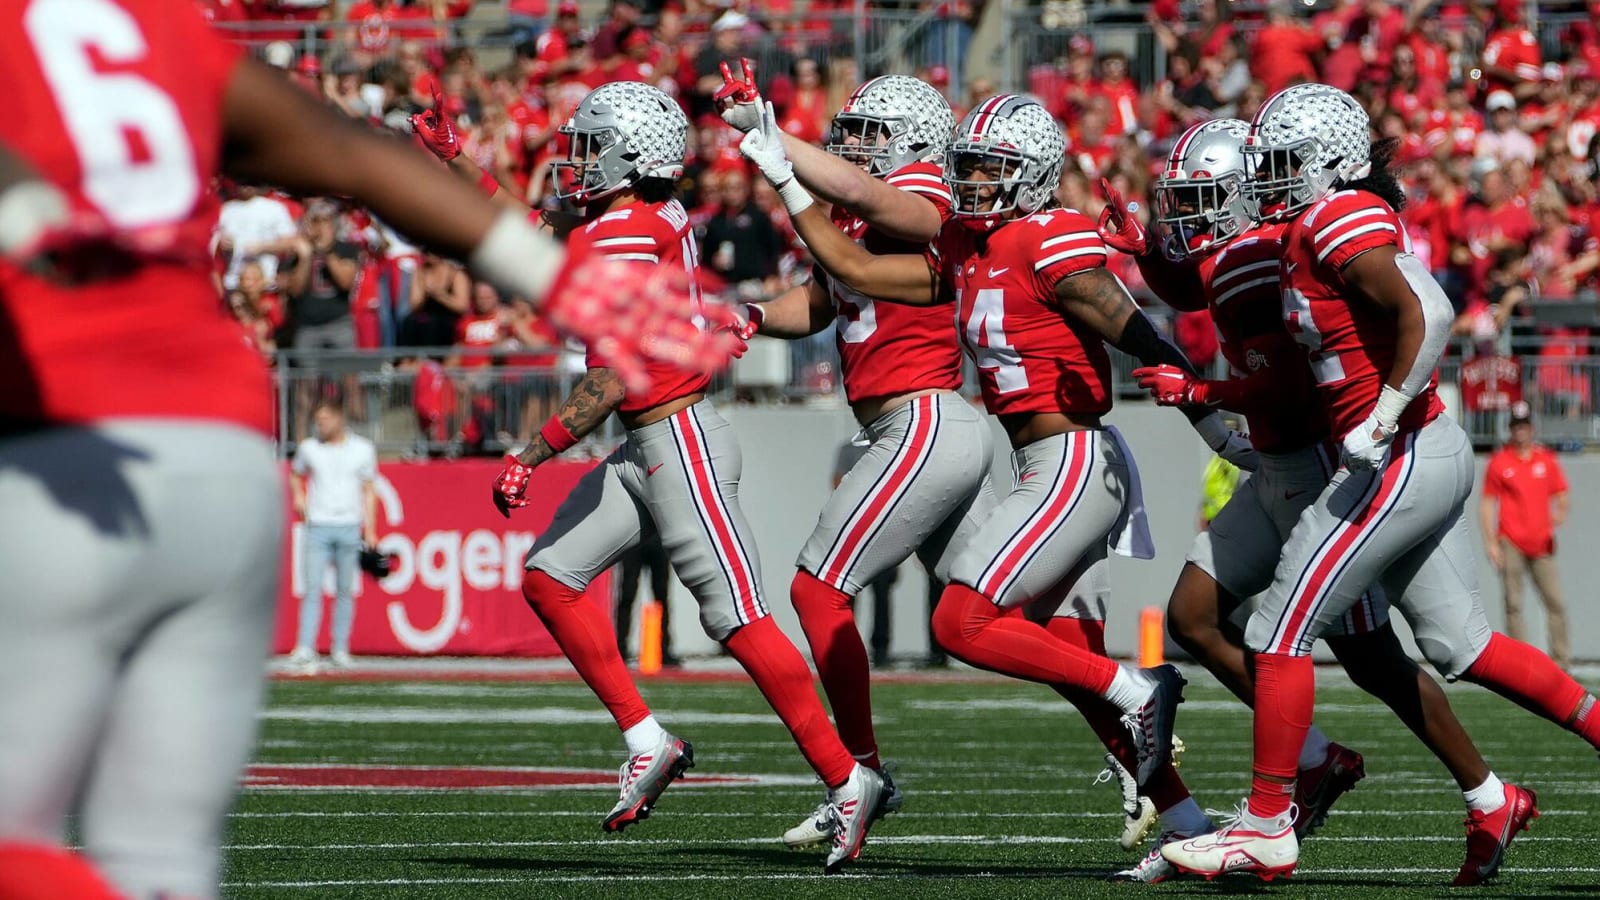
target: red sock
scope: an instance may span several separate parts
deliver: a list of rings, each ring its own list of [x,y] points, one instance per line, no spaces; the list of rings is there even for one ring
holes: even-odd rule
[[[637,689],[618,648],[614,629],[606,614],[582,593],[559,582],[540,570],[527,570],[523,582],[523,596],[544,624],[566,657],[624,731],[651,714]]]
[[[855,763],[831,725],[813,685],[810,672],[798,651],[770,617],[764,617],[735,631],[723,644],[747,672],[793,736],[803,756],[829,789],[839,787],[848,779]]]
[[[871,714],[869,659],[855,622],[849,596],[803,570],[797,570],[791,585],[791,599],[813,655],[816,668],[829,702],[840,738],[855,759],[872,769],[880,767]]]
[[[1578,733],[1596,747],[1600,747],[1600,722],[1594,714],[1580,715],[1589,692],[1541,651],[1527,644],[1495,632],[1485,648],[1462,677],[1467,681],[1481,685],[1537,714]]]
[[[1082,689],[1057,686],[1057,692],[1075,706],[1104,746],[1131,772],[1137,769],[1137,754],[1128,731],[1121,721],[1121,710],[1100,696]],[[1044,626],[1050,634],[1073,646],[1101,656],[1105,656],[1104,623],[1096,620],[1061,617],[1052,617]],[[1159,813],[1190,797],[1187,787],[1170,764],[1154,774],[1141,791],[1152,801]]]
[[[1258,654],[1255,658],[1254,767],[1249,809],[1252,814],[1265,818],[1276,818],[1287,813],[1293,797],[1293,784],[1298,772],[1298,758],[1312,720],[1315,697],[1315,672],[1310,656],[1292,656],[1284,654]],[[1288,784],[1270,779],[1288,779]]]
[[[1039,625],[1018,616],[1005,615],[989,598],[964,585],[951,583],[943,592],[932,621],[935,637],[948,653],[972,666],[1039,683],[1082,688],[1100,696],[1108,689],[1119,667],[1114,661],[1063,641]]]

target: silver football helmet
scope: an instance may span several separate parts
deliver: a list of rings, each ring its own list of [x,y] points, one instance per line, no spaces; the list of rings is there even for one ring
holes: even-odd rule
[[[1037,99],[1027,95],[1001,94],[980,103],[969,112],[955,130],[946,154],[946,179],[954,194],[953,214],[993,228],[1007,213],[1030,214],[1044,207],[1058,187],[1066,148],[1065,138],[1058,123]]]
[[[1247,122],[1231,118],[1206,121],[1190,127],[1178,139],[1155,186],[1158,220],[1169,231],[1161,247],[1168,258],[1178,262],[1198,253],[1217,250],[1251,226],[1251,220],[1245,209],[1243,191],[1247,173],[1242,148],[1250,127]]]
[[[883,177],[910,163],[942,154],[954,124],[953,114],[943,94],[923,81],[909,76],[889,75],[867,80],[853,92],[833,119],[826,146],[828,152],[856,163],[876,177]]]
[[[1340,184],[1366,176],[1370,171],[1370,126],[1368,114],[1350,94],[1324,84],[1309,83],[1289,87],[1266,99],[1252,122],[1243,148],[1251,177],[1246,186],[1245,199],[1252,219],[1283,220],[1319,201]]]
[[[587,94],[559,132],[569,138],[568,158],[553,163],[556,195],[580,205],[605,197],[636,183],[641,179],[654,177],[676,179],[683,174],[688,121],[678,104],[656,87],[639,82],[623,81],[604,84]]]

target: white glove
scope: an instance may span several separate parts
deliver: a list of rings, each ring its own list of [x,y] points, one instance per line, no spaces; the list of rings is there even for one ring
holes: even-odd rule
[[[759,168],[766,179],[777,190],[790,216],[797,215],[813,204],[812,198],[794,178],[793,166],[787,156],[782,143],[782,134],[777,125],[774,111],[771,102],[763,102],[758,125],[741,139],[739,147],[742,154]]]
[[[1192,424],[1195,430],[1215,454],[1242,470],[1254,472],[1258,467],[1259,455],[1247,437],[1227,427],[1219,413],[1213,413]]]
[[[1389,447],[1398,429],[1393,425],[1384,425],[1375,410],[1363,423],[1344,437],[1342,443],[1342,461],[1350,471],[1382,469],[1387,458]]]

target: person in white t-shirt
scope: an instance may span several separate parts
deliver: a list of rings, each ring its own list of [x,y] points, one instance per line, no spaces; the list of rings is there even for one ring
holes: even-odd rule
[[[305,523],[302,545],[304,596],[301,603],[296,644],[289,662],[302,667],[316,666],[315,642],[322,621],[323,582],[331,559],[335,572],[335,602],[333,611],[330,661],[336,666],[348,666],[351,661],[349,650],[355,610],[353,592],[362,544],[376,545],[376,453],[372,442],[347,430],[343,410],[337,402],[329,400],[317,404],[313,414],[316,435],[300,442],[292,463],[295,512]]]
[[[216,236],[219,251],[228,257],[228,266],[223,277],[224,288],[231,290],[237,287],[239,273],[244,261],[258,256],[269,285],[276,279],[279,257],[290,249],[287,242],[299,235],[299,227],[286,204],[252,186],[238,185],[233,198],[222,204],[217,223]]]

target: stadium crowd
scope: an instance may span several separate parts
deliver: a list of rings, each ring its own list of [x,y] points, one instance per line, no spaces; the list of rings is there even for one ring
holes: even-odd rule
[[[1586,356],[1592,336],[1587,326],[1534,326],[1526,301],[1587,297],[1600,278],[1600,140],[1600,2],[1586,3],[1585,16],[1541,44],[1527,15],[1533,4],[1504,0],[1237,4],[1157,0],[1144,13],[1163,60],[1164,77],[1138,80],[1145,67],[1083,33],[1062,32],[1056,58],[1028,60],[1024,88],[1042,98],[1067,129],[1070,151],[1059,194],[1062,203],[1095,216],[1104,205],[1097,179],[1106,178],[1127,197],[1148,197],[1159,162],[1177,134],[1195,121],[1225,114],[1249,118],[1269,92],[1311,78],[1349,90],[1365,104],[1382,135],[1393,138],[1411,202],[1402,214],[1415,249],[1447,291],[1459,314],[1456,332],[1485,351],[1510,332],[1539,335],[1540,356]],[[613,0],[600,20],[584,20],[577,3],[510,2],[511,25],[520,41],[511,64],[489,69],[470,46],[447,46],[445,25],[471,10],[468,0],[364,0],[339,10],[325,0],[201,0],[218,22],[250,18],[259,23],[242,34],[290,78],[349,114],[397,130],[437,98],[463,128],[465,154],[536,206],[553,207],[548,162],[564,151],[557,129],[587,90],[612,79],[649,81],[680,100],[693,124],[683,192],[711,268],[740,296],[769,295],[808,274],[804,253],[771,189],[752,173],[708,101],[720,82],[719,65],[760,49],[769,63],[757,76],[787,132],[821,144],[832,113],[864,75],[848,52],[848,3]],[[217,245],[234,310],[254,327],[264,348],[429,345],[518,348],[549,361],[523,306],[493,300],[450,264],[428,257],[358,210],[335,208],[336,227],[316,244],[317,203],[305,208],[240,187],[224,214]],[[952,95],[957,113],[997,88],[987,76],[956,84],[936,53],[914,74]],[[1206,312],[1175,316],[1172,332],[1194,359],[1214,359],[1217,345]],[[983,3],[880,4],[926,10],[966,39]],[[298,52],[307,21],[325,22],[321,53]],[[1148,296],[1131,258],[1114,263],[1136,296]],[[1541,369],[1541,377],[1574,382],[1548,388],[1587,393],[1586,379]]]

